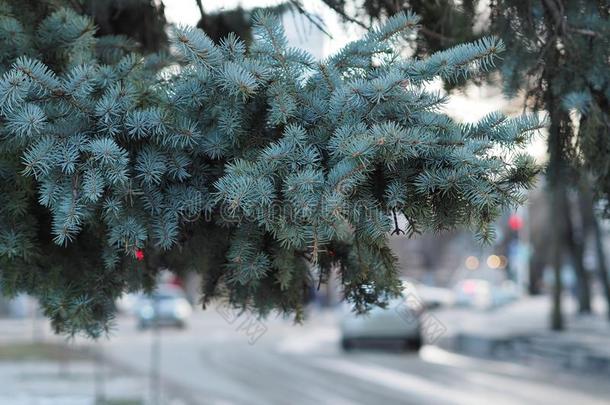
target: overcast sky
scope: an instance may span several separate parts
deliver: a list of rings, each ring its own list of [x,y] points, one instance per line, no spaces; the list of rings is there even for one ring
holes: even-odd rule
[[[359,38],[362,34],[362,29],[353,24],[345,25],[335,13],[319,0],[308,0],[303,2],[305,10],[323,19],[326,30],[332,37],[331,39],[322,34],[318,29],[296,12],[286,14],[283,19],[287,35],[292,45],[301,47],[311,51],[310,47],[315,46],[319,49],[313,50],[314,56],[321,57],[327,56],[337,51],[352,39]],[[164,0],[166,14],[168,21],[172,23],[194,25],[199,21],[200,14],[195,0]],[[213,12],[225,9],[229,10],[239,6],[245,9],[249,9],[260,6],[271,6],[281,4],[283,0],[202,0],[205,12]]]
[[[166,16],[170,22],[194,25],[199,21],[200,13],[195,0],[163,0],[166,8]],[[259,6],[269,6],[282,3],[282,0],[202,0],[203,7],[206,12],[212,12],[224,9],[232,9],[241,5],[242,8],[251,8]]]

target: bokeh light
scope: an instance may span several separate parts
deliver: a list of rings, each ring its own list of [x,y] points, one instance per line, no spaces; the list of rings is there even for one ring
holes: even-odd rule
[[[494,269],[498,268],[501,264],[501,260],[499,256],[495,255],[489,255],[486,262],[489,268]]]
[[[476,270],[479,266],[479,261],[477,257],[473,256],[468,256],[465,261],[465,265],[467,269],[472,270]]]

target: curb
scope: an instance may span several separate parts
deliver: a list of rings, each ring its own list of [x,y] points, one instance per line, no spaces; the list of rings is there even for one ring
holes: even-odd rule
[[[601,353],[593,348],[580,345],[576,342],[553,341],[547,337],[536,335],[486,336],[463,333],[457,334],[440,340],[437,345],[443,349],[469,356],[522,363],[562,369],[574,372],[581,372],[593,374],[602,374],[610,376],[610,353]]]

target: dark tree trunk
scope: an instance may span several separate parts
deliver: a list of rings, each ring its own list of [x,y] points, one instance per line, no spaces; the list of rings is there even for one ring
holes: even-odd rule
[[[564,248],[566,247],[567,227],[565,215],[567,211],[567,164],[564,154],[565,130],[565,113],[562,112],[559,100],[551,94],[546,94],[546,103],[550,116],[550,125],[548,137],[549,162],[547,172],[547,178],[549,190],[550,214],[548,224],[551,235],[551,265],[554,271],[555,280],[552,297],[551,330],[564,330],[564,324],[561,299],[563,290],[562,279],[562,272],[564,253]],[[545,73],[547,83],[550,87],[553,77],[553,72],[548,70]]]
[[[127,2],[119,0],[101,2],[93,0],[89,0],[82,5],[82,11],[93,17],[98,28],[98,35],[124,35],[134,39],[139,43],[141,51],[145,53],[156,52],[166,50],[168,46],[168,39],[165,31],[166,23],[163,3],[150,0],[144,0]]]
[[[560,218],[565,211],[562,206],[562,199],[557,195],[561,193],[558,189],[564,187],[560,185],[552,189],[552,198],[550,199],[551,219],[549,226],[555,226],[556,228],[551,242],[553,246],[552,249],[552,260],[551,264],[553,268],[555,281],[553,288],[552,299],[552,305],[550,325],[552,330],[562,330],[564,326],[561,301],[562,289],[563,291],[561,271],[562,273],[563,257],[564,227],[564,222],[560,220],[553,223],[552,218]]]
[[[530,295],[541,295],[541,290],[540,286],[543,278],[542,276],[545,265],[545,258],[540,255],[534,255],[530,261],[529,268],[528,293]]]
[[[551,329],[556,330],[564,330],[564,322],[561,305],[562,287],[562,270],[564,250],[567,240],[567,229],[565,215],[567,211],[567,185],[570,179],[567,159],[565,152],[569,149],[572,132],[570,126],[571,119],[561,105],[561,95],[556,93],[554,89],[554,83],[557,79],[563,63],[562,56],[559,50],[558,43],[563,28],[561,22],[557,19],[555,5],[551,2],[543,1],[543,8],[544,22],[546,34],[546,41],[551,41],[544,49],[545,62],[542,73],[543,85],[539,86],[540,95],[549,114],[550,122],[548,137],[548,143],[549,159],[547,173],[547,178],[550,194],[550,208],[549,229],[552,235],[552,265],[555,276],[555,283],[552,296]]]
[[[568,210],[567,203],[567,163],[564,155],[565,129],[565,114],[561,109],[560,102],[551,94],[546,94],[546,103],[550,116],[550,124],[548,138],[549,161],[547,172],[547,177],[549,192],[550,213],[548,224],[551,235],[551,265],[554,271],[555,281],[552,295],[551,330],[564,330],[564,324],[561,299],[563,290],[562,279],[562,269],[567,236],[567,222],[565,217]],[[549,86],[552,81],[553,71],[546,70],[545,75]]]
[[[593,226],[597,258],[597,268],[600,281],[606,300],[607,304],[607,315],[609,321],[610,319],[610,285],[606,260],[606,257],[603,244],[603,237],[598,220],[594,216],[593,221]]]
[[[593,236],[593,240],[596,258],[596,270],[599,277],[600,285],[607,302],[607,316],[610,321],[610,285],[602,232],[599,223],[595,210],[593,193],[590,184],[590,179],[585,177],[581,183],[579,189],[579,203],[582,219],[584,234]]]
[[[569,202],[564,188],[564,194],[561,198],[564,200],[562,204],[565,210],[564,216],[566,229],[566,242],[571,256],[577,283],[577,289],[578,311],[581,314],[589,314],[592,312],[591,307],[591,300],[590,285],[587,272],[584,265],[584,226],[581,227],[581,231],[577,232],[571,213]]]

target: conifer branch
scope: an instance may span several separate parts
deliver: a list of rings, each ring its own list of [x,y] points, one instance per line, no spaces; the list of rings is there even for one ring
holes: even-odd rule
[[[42,280],[36,291],[58,331],[100,336],[113,318],[113,302],[123,291],[146,287],[161,262],[175,270],[200,269],[206,281],[204,303],[217,296],[229,299],[232,305],[265,313],[274,308],[300,315],[304,288],[314,283],[310,268],[317,265],[321,281],[334,265],[340,271],[346,298],[361,312],[400,293],[395,260],[387,244],[388,235],[458,227],[477,228],[486,240],[493,234],[490,225],[504,207],[520,202],[521,190],[531,187],[538,168],[528,157],[505,152],[522,148],[530,133],[545,124],[531,117],[512,119],[496,114],[470,125],[460,125],[440,111],[444,98],[427,90],[422,84],[437,77],[453,81],[492,68],[504,45],[493,37],[459,46],[421,60],[403,59],[399,45],[417,28],[418,18],[411,14],[397,15],[320,64],[306,52],[290,47],[278,18],[260,13],[255,16],[254,41],[249,47],[232,35],[217,45],[201,31],[190,27],[174,27],[170,40],[182,65],[159,71],[163,64],[131,53],[133,46],[113,37],[113,63],[97,53],[91,20],[65,11],[51,15],[36,31],[44,32],[47,49],[34,49],[50,65],[22,56],[8,62],[0,83],[0,226],[0,275],[10,291],[31,291],[27,278]],[[57,52],[53,42],[73,51],[69,58],[46,57]],[[406,229],[399,228],[398,213],[408,218]],[[587,104],[575,95],[570,105]]]

